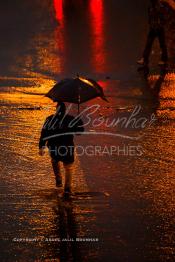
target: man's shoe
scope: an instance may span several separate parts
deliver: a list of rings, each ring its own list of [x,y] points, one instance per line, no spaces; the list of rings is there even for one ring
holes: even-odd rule
[[[56,178],[56,187],[62,187],[62,182],[61,178]]]
[[[64,189],[65,194],[66,193],[70,193],[71,195],[72,192],[70,187],[68,187]]]
[[[65,188],[64,191],[64,197],[70,197],[72,193],[71,189],[69,188]]]
[[[166,62],[161,60],[162,61],[159,61],[158,65],[161,66],[165,66],[167,63]]]
[[[137,63],[137,64],[142,65],[146,65],[146,63],[144,59],[145,58],[142,58],[138,60]]]

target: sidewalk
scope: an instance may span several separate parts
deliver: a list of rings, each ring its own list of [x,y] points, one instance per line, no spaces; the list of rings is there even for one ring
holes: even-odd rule
[[[75,143],[84,147],[91,146],[101,146],[101,148],[115,146],[121,150],[113,155],[106,153],[101,155],[81,156],[77,159],[75,169],[76,173],[73,184],[76,194],[70,204],[62,203],[58,197],[54,184],[54,180],[48,156],[41,159],[38,155],[37,143],[40,129],[40,124],[46,116],[45,107],[48,101],[44,101],[40,109],[32,109],[41,104],[41,98],[36,96],[32,101],[30,95],[23,94],[23,99],[18,99],[18,94],[12,96],[5,94],[1,106],[2,113],[1,154],[1,170],[3,170],[1,178],[1,240],[4,259],[9,260],[13,255],[17,261],[22,261],[25,252],[25,261],[44,261],[60,257],[61,261],[72,261],[73,257],[77,261],[94,261],[108,261],[109,253],[113,261],[143,261],[172,261],[174,252],[172,240],[169,236],[173,234],[174,216],[172,211],[174,207],[173,199],[174,181],[174,126],[173,122],[174,116],[174,74],[167,76],[161,88],[159,109],[156,114],[159,119],[154,125],[143,131],[143,137],[138,141],[105,135],[91,136],[78,136]],[[155,110],[150,99],[144,95],[139,87],[142,80],[138,80],[130,89],[121,88],[119,82],[111,81],[106,82],[106,93],[112,95],[109,99],[111,103],[107,107],[103,104],[102,110],[92,117],[103,116],[113,119],[113,117],[129,116],[136,104],[140,104],[144,110],[140,115],[148,117]],[[139,157],[128,153],[127,149],[136,146],[143,147],[143,155]],[[76,242],[59,242],[60,237],[65,238],[87,238],[86,243],[81,240]],[[133,135],[138,135],[138,130],[127,129],[124,134]],[[112,132],[123,132],[123,130],[113,127]],[[150,84],[156,81],[157,77],[150,78]],[[6,104],[10,98],[11,103],[7,108]],[[28,238],[34,239],[30,244]],[[103,125],[100,130],[106,130]],[[48,237],[53,240],[47,241]],[[118,96],[113,96],[114,92]]]

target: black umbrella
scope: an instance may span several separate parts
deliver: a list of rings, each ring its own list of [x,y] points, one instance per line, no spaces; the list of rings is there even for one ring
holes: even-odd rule
[[[92,99],[97,97],[101,97],[103,100],[107,101],[104,94],[102,87],[95,81],[91,79],[87,79],[82,77],[77,76],[76,78],[71,78],[65,79],[57,83],[46,95],[46,96],[50,98],[55,102],[68,102],[78,104],[78,109],[80,104],[88,101]]]

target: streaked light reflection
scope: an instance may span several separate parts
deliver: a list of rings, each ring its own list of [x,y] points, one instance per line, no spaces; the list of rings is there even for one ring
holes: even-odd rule
[[[61,0],[54,0],[54,6],[56,14],[56,18],[58,23],[58,26],[55,32],[55,39],[58,49],[59,63],[58,67],[60,74],[63,70],[64,66],[64,57],[66,53],[65,50],[65,27],[64,20],[63,3],[65,1]]]
[[[92,59],[94,61],[92,61],[94,68],[97,72],[100,72],[105,70],[105,52],[104,48],[105,48],[104,29],[104,7],[103,0],[91,0],[90,3],[91,24],[92,30],[92,39],[93,43],[92,44],[92,54],[93,52]]]

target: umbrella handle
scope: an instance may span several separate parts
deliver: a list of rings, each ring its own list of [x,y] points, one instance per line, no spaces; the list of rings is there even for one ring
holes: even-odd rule
[[[78,116],[80,112],[80,104],[78,102]]]
[[[78,90],[79,88],[78,99],[78,116],[80,112],[80,85],[79,87]],[[79,76],[78,75],[78,77],[79,77]]]

